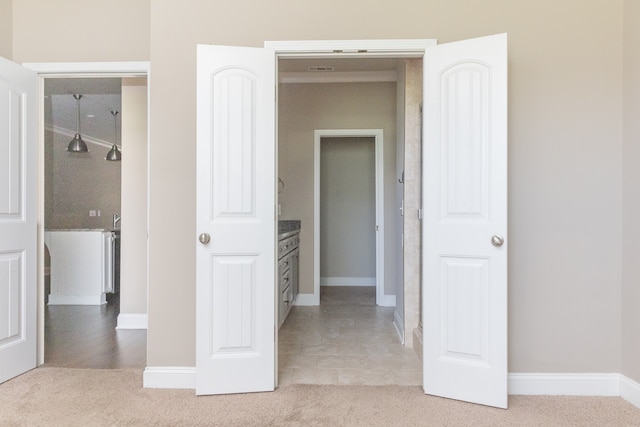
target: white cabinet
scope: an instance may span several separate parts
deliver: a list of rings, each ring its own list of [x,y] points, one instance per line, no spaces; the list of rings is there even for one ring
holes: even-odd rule
[[[101,230],[55,230],[45,232],[45,241],[51,257],[51,290],[48,301],[48,305],[100,305],[106,303],[106,293],[114,292],[114,247],[115,237],[113,232]]]

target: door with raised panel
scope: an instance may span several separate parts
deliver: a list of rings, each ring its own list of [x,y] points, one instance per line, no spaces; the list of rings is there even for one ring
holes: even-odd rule
[[[507,35],[502,34],[435,46],[426,50],[424,60],[424,98],[423,195],[425,214],[423,225],[423,353],[424,391],[430,394],[503,408],[507,407],[507,203]]]
[[[37,280],[36,276],[37,208],[37,182],[38,170],[37,147],[37,96],[38,78],[35,73],[0,57],[0,383],[36,367],[36,301]]]
[[[275,57],[273,50],[220,46],[198,45],[197,54],[197,234],[194,238],[196,249],[196,394],[213,394],[272,391],[275,386],[276,283],[275,172]]]

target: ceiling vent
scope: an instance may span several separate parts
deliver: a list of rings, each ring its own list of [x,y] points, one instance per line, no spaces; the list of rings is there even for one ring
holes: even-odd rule
[[[309,66],[308,69],[308,71],[313,72],[332,72],[334,71],[334,67],[330,66]]]

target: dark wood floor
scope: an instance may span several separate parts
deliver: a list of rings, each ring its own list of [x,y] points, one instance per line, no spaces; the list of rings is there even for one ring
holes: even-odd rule
[[[110,296],[108,304],[99,306],[77,306],[67,305],[45,306],[45,366],[80,368],[143,368],[146,364],[146,330],[116,330],[117,316],[119,312],[119,300],[117,296]]]

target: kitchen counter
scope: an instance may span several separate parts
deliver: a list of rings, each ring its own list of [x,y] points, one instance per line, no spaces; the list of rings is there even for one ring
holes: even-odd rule
[[[64,230],[46,230],[43,236],[51,257],[50,270],[51,289],[48,300],[48,305],[101,305],[106,303],[106,294],[114,291],[114,253],[115,243],[119,232],[99,229],[68,229]]]

